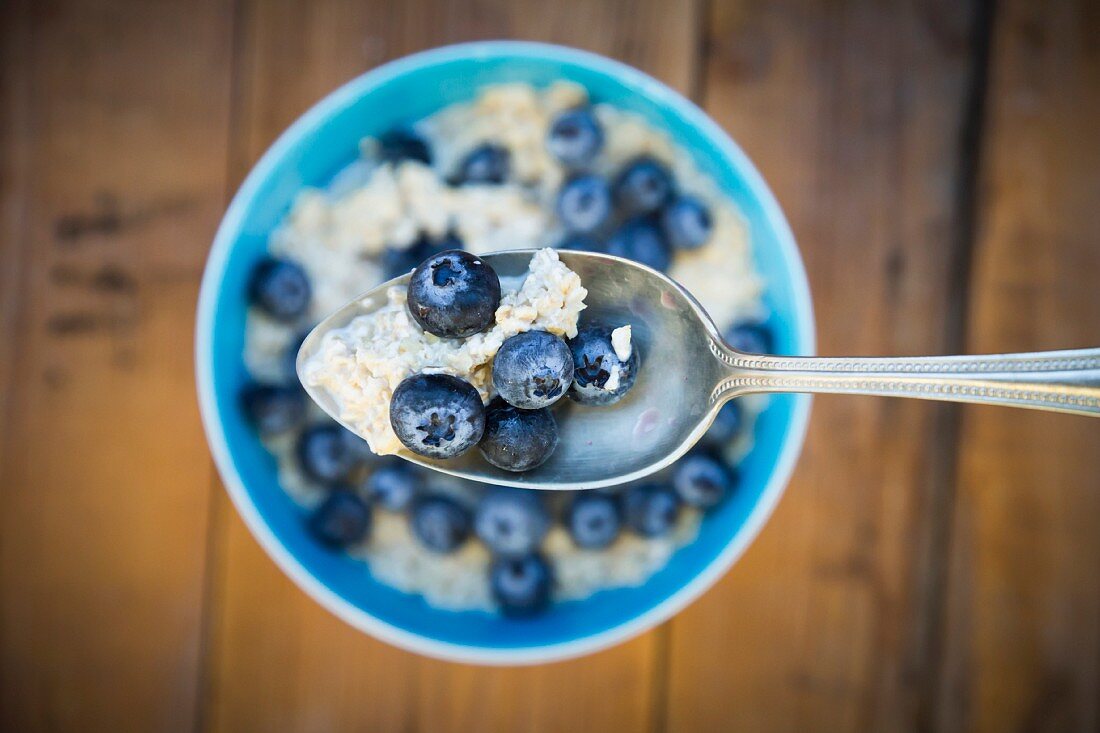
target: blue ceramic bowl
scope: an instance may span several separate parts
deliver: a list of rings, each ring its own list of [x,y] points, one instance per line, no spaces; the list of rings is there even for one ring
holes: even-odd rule
[[[744,153],[697,107],[661,83],[626,65],[574,49],[522,42],[483,42],[440,48],[394,61],[354,80],[329,95],[296,121],[261,158],[235,196],[217,233],[203,279],[197,317],[197,379],[203,420],[214,457],[233,502],[262,546],[302,589],[351,625],[404,648],[437,657],[476,663],[524,664],[576,656],[618,643],[669,618],[717,580],[753,539],[776,504],[800,451],[809,412],[808,397],[774,396],[756,424],[755,447],[742,466],[742,482],[734,497],[708,515],[696,541],[676,552],[670,562],[642,586],[601,591],[587,599],[557,604],[546,614],[532,620],[508,620],[486,612],[449,612],[432,608],[419,596],[406,594],[374,580],[363,562],[322,549],[307,533],[301,511],[276,482],[276,466],[238,410],[236,395],[248,376],[242,359],[246,310],[245,283],[252,266],[263,255],[267,238],[303,187],[322,185],[356,157],[359,139],[422,118],[451,103],[470,99],[485,84],[521,81],[541,86],[562,78],[582,84],[594,98],[636,112],[674,137],[719,184],[748,219],[759,271],[765,279],[777,348],[781,353],[812,354],[814,342],[811,302],[805,273],[788,224],[769,189]]]

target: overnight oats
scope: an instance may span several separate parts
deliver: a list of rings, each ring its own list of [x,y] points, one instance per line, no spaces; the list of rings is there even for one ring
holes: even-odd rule
[[[362,560],[374,578],[443,608],[493,610],[512,616],[532,615],[556,601],[583,598],[601,589],[642,584],[695,536],[708,511],[737,490],[737,463],[751,447],[751,425],[762,405],[760,398],[728,402],[698,447],[667,470],[636,484],[606,490],[557,493],[485,486],[423,469],[392,455],[403,448],[441,459],[472,450],[500,468],[523,472],[547,459],[556,444],[555,404],[569,400],[610,410],[648,366],[631,342],[631,323],[589,323],[584,315],[585,284],[557,257],[556,249],[599,251],[626,257],[666,272],[698,297],[735,347],[748,351],[770,351],[760,279],[753,269],[750,234],[735,206],[668,136],[631,113],[589,99],[581,86],[559,82],[541,90],[522,84],[487,87],[471,102],[451,105],[425,120],[362,142],[360,157],[323,189],[304,190],[270,238],[267,257],[256,266],[250,279],[245,361],[253,381],[241,394],[242,407],[278,463],[280,486],[302,507],[303,519],[320,542]],[[323,317],[381,282],[412,271],[410,284],[390,288],[380,307],[327,335],[302,377],[332,395],[342,418],[368,440],[342,429],[311,404],[294,377],[294,358],[305,334]],[[478,255],[506,249],[536,249],[525,279],[502,284]]]

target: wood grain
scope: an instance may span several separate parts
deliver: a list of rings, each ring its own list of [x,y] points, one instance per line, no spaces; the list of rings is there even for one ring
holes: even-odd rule
[[[15,318],[22,289],[19,284],[23,252],[22,239],[29,173],[27,162],[29,143],[29,80],[25,71],[29,47],[29,5],[25,2],[9,2],[0,9],[0,65],[0,198],[0,291],[0,335],[7,336],[0,339],[0,459],[3,455],[4,435],[9,423],[7,418],[16,343],[14,338]]]
[[[5,332],[18,347],[3,353],[12,374],[0,458],[3,510],[0,514],[0,726],[5,730],[186,730],[194,725],[210,468],[194,398],[191,355],[193,313],[203,259],[223,204],[228,116],[228,7],[221,2],[201,0],[185,5],[108,0],[57,5],[26,3],[4,11],[15,25],[4,28],[6,39],[21,37],[5,78],[16,78],[13,118],[5,117],[5,151],[14,147],[19,203],[4,202],[13,239],[5,243],[3,282],[18,285],[3,295]]]
[[[418,658],[379,643],[340,623],[302,594],[266,558],[224,500],[219,501],[211,639],[203,722],[212,729],[485,731],[644,730],[651,726],[662,670],[660,641],[653,635],[578,661],[522,670],[483,669]],[[693,2],[676,6],[658,1],[600,3],[420,2],[398,4],[245,3],[240,19],[234,170],[239,176],[286,125],[329,89],[382,61],[427,47],[473,39],[508,36],[567,43],[625,59],[689,93],[695,80],[697,18]]]
[[[1064,416],[843,397],[818,398],[806,454],[775,517],[729,576],[669,625],[597,656],[530,669],[486,669],[417,658],[350,629],[304,595],[263,555],[212,474],[195,404],[190,347],[199,274],[227,195],[276,135],[328,90],[381,62],[424,48],[471,39],[510,37],[566,43],[624,59],[699,99],[758,163],[791,218],[815,291],[823,354],[1023,350],[1096,345],[1100,259],[1100,10],[1087,0],[1037,4],[1016,0],[803,3],[796,0],[610,0],[606,2],[201,0],[149,3],[127,0],[11,0],[0,5],[0,618],[0,730],[632,731],[789,730],[1091,731],[1100,728],[1100,424]],[[989,15],[994,33],[985,89]]]
[[[961,139],[972,66],[969,4],[745,2],[715,1],[709,23],[703,94],[705,107],[752,155],[784,206],[805,257],[815,301],[822,354],[918,354],[950,351],[953,318],[952,271],[958,257]],[[951,408],[905,401],[846,397],[817,397],[805,452],[786,496],[759,539],[721,583],[672,622],[668,730],[714,731],[901,730],[914,726],[929,673],[926,608],[936,603],[936,585],[928,579],[944,558],[930,541],[944,517],[936,498],[944,496],[951,454],[942,430]]]
[[[952,544],[948,638],[940,721],[941,730],[1096,731],[1100,726],[1100,477],[1100,423],[1086,419],[976,408],[966,410],[962,436],[957,517]],[[969,346],[973,351],[1011,351],[1097,345],[1100,310],[1097,285],[1100,264],[1100,137],[1097,133],[1100,116],[1100,13],[1093,2],[1065,2],[1040,5],[1012,0],[1000,6],[994,34],[987,132],[984,145]]]

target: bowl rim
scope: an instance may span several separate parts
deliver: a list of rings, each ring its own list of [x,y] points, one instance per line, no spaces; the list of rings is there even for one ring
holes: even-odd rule
[[[231,456],[220,419],[214,387],[212,334],[220,285],[229,255],[239,232],[247,205],[287,150],[330,115],[374,88],[423,66],[473,58],[513,56],[576,64],[641,90],[657,104],[671,108],[710,139],[745,180],[775,232],[781,255],[790,276],[797,322],[802,332],[797,344],[798,352],[808,355],[815,353],[815,323],[808,279],[794,236],[779,204],[757,168],[731,137],[698,106],[659,80],[631,66],[589,51],[541,42],[500,40],[467,42],[434,48],[395,59],[353,78],[322,98],[291,124],[260,157],[237,190],[218,227],[205,266],[198,299],[195,338],[195,363],[200,413],[208,443],[223,484],[245,524],[271,559],[302,591],[352,627],[405,650],[447,661],[488,665],[531,665],[575,658],[624,642],[671,618],[707,590],[739,559],[770,517],[788,483],[804,443],[811,404],[809,395],[796,395],[789,428],[772,472],[751,512],[719,554],[703,570],[649,610],[611,628],[571,640],[543,645],[496,649],[440,641],[380,620],[344,599],[305,569],[262,519]]]

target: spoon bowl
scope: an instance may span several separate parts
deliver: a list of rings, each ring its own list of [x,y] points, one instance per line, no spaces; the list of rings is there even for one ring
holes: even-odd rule
[[[558,448],[543,465],[524,473],[513,473],[494,467],[473,450],[459,458],[441,461],[402,451],[399,455],[413,462],[466,479],[507,486],[555,490],[593,489],[633,481],[663,469],[689,450],[710,425],[721,406],[731,398],[752,393],[787,392],[876,395],[991,404],[1100,416],[1100,348],[987,356],[905,357],[813,357],[757,355],[736,351],[723,342],[709,316],[689,292],[663,274],[636,262],[604,254],[564,251],[558,257],[579,276],[588,292],[581,322],[632,325],[632,343],[640,354],[637,382],[622,400],[609,407],[584,407],[564,398],[556,407],[560,437]],[[325,319],[305,338],[296,360],[300,379],[304,363],[317,352],[323,335],[384,304],[386,288],[408,282],[409,275],[382,284]],[[522,280],[535,250],[516,250],[482,256],[500,275],[504,287]],[[307,392],[330,415],[339,421],[339,410],[327,392],[306,385]]]
[[[706,430],[720,405],[710,399],[709,390],[722,371],[722,363],[716,360],[708,344],[720,339],[714,325],[704,310],[686,290],[662,274],[636,262],[605,254],[559,251],[560,260],[578,275],[588,292],[580,323],[631,324],[633,347],[640,353],[637,381],[621,401],[609,406],[582,406],[565,397],[552,407],[558,422],[559,444],[552,456],[543,464],[525,473],[513,473],[491,466],[475,449],[456,459],[434,460],[403,450],[398,455],[415,463],[462,478],[500,485],[540,489],[569,490],[606,487],[638,479],[668,466],[690,448]],[[395,285],[407,285],[408,274],[377,286],[326,318],[304,339],[297,358],[297,371],[301,379],[303,364],[317,352],[323,335],[385,304],[387,289]],[[515,250],[481,256],[497,272],[504,288],[521,283],[535,250]],[[308,394],[327,413],[354,433],[353,427],[340,421],[338,407],[327,392],[303,382]]]

